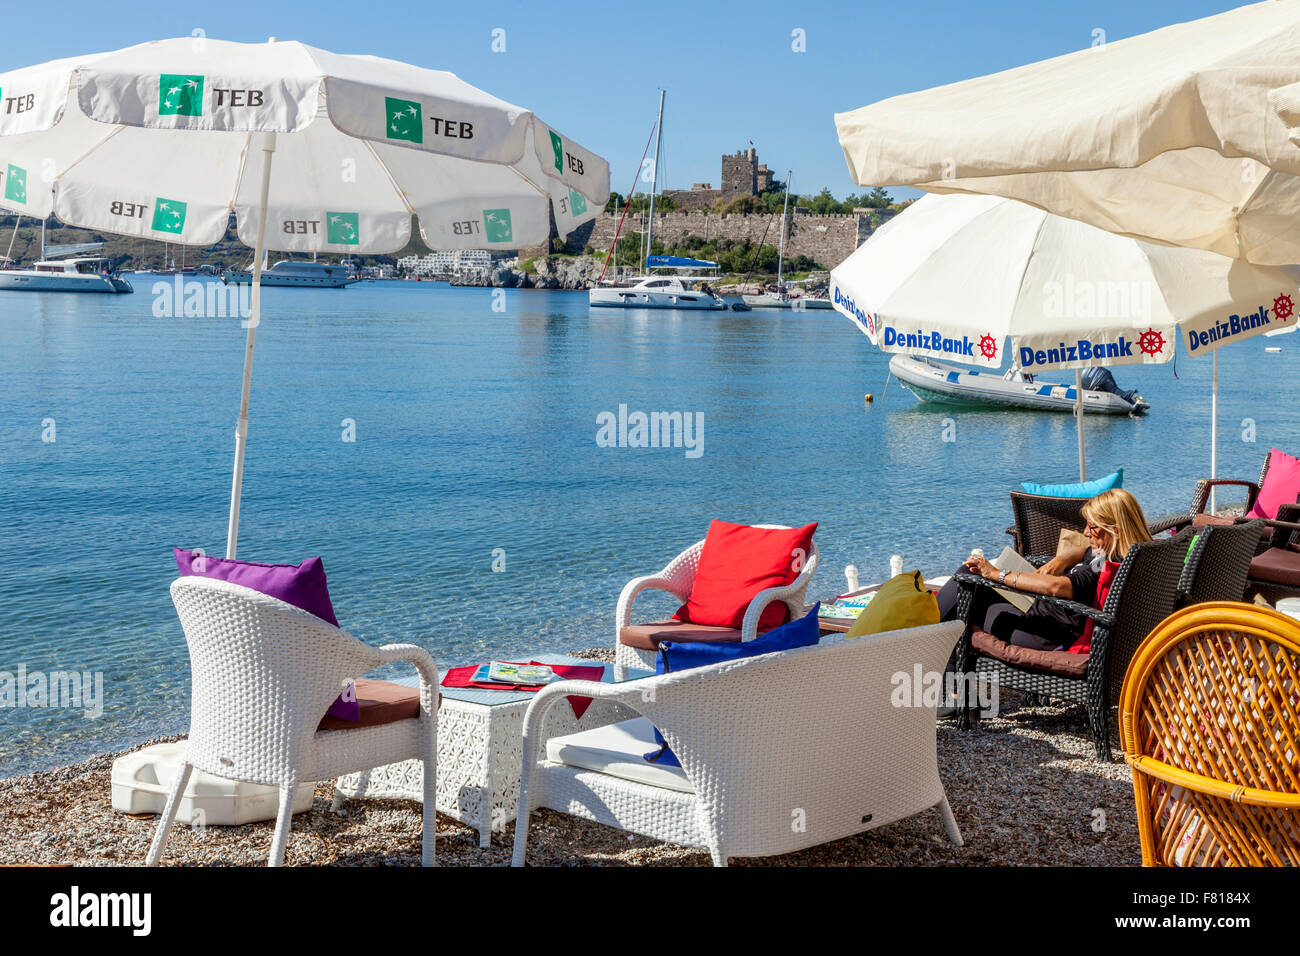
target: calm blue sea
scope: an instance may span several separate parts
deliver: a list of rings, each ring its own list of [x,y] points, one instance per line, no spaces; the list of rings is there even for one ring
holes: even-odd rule
[[[840,593],[845,563],[858,564],[865,581],[886,576],[891,553],[927,571],[944,572],[975,545],[1000,549],[1010,517],[1007,490],[1018,479],[1074,480],[1077,459],[1072,417],[1032,412],[958,411],[922,405],[887,377],[887,362],[849,322],[833,313],[684,313],[589,310],[585,294],[509,290],[497,312],[491,290],[388,281],[335,290],[267,290],[257,344],[240,544],[243,559],[290,563],[321,554],[341,625],[371,643],[414,641],[445,666],[507,655],[611,645],[616,598],[628,578],[657,570],[718,517],[738,522],[819,523],[818,596]],[[71,709],[0,709],[0,777],[57,765],[188,726],[188,658],[168,593],[175,544],[223,554],[244,332],[234,318],[155,318],[148,280],[138,276],[135,296],[0,295],[0,669],[102,671],[105,711],[96,720]],[[1180,357],[1177,368],[1118,369],[1120,384],[1140,388],[1154,406],[1149,418],[1088,419],[1090,473],[1125,467],[1126,484],[1153,514],[1186,509],[1197,478],[1209,472],[1209,360]],[[1232,346],[1222,353],[1222,475],[1254,478],[1270,444],[1300,450],[1290,336]],[[703,412],[703,455],[692,459],[684,450],[598,447],[597,415],[627,410]],[[1254,443],[1241,440],[1246,417],[1254,420]],[[355,442],[342,441],[348,418],[355,423]]]

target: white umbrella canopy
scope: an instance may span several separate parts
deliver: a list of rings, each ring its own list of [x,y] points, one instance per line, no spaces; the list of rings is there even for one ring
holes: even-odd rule
[[[259,150],[272,133],[275,154],[270,176],[266,248],[284,251],[383,254],[397,251],[409,243],[411,215],[418,215],[421,237],[432,249],[515,248],[546,240],[550,207],[562,235],[595,216],[608,198],[608,164],[523,109],[491,96],[446,73],[370,56],[339,55],[294,42],[252,44],[181,37],[0,74],[0,101],[22,104],[22,111],[0,112],[0,208],[40,218],[53,214],[66,224],[173,242],[208,245],[224,237],[231,212],[237,215],[239,239],[254,246],[261,209]]]
[[[1029,371],[1168,362],[1173,358],[1177,329],[1181,326],[1189,354],[1206,353],[1226,343],[1296,324],[1297,282],[1286,270],[1252,264],[1203,251],[1150,244],[1046,213],[1031,205],[997,197],[969,195],[925,196],[880,229],[831,273],[832,302],[885,351],[927,356],[991,368],[1001,367],[1006,360]]]
[[[853,180],[864,186],[910,185],[932,192],[982,193],[1018,199],[1116,233],[1277,265],[1300,262],[1300,231],[1293,228],[1300,201],[1300,2],[1270,0],[995,74],[889,99],[834,117]]]
[[[1173,358],[1179,326],[1189,354],[1206,354],[1229,342],[1296,326],[1297,274],[1287,269],[1261,266],[1204,251],[1150,244],[1059,217],[1014,200],[978,195],[925,196],[888,222],[831,273],[831,302],[883,350],[998,369],[1006,360],[1027,371],[1169,362]],[[1081,479],[1084,475],[1082,416],[1077,403]]]
[[[68,225],[171,242],[208,246],[224,237],[233,212],[240,240],[254,248],[254,270],[227,539],[227,557],[236,553],[255,335],[260,317],[262,250],[380,255],[401,250],[410,240],[412,214],[418,217],[421,239],[432,249],[515,249],[547,240],[552,216],[561,236],[598,215],[609,196],[609,170],[606,162],[529,113],[445,73],[371,56],[335,54],[295,42],[237,43],[201,38],[182,38],[146,43],[115,52],[65,59],[0,75],[0,209],[44,219],[52,214]]]

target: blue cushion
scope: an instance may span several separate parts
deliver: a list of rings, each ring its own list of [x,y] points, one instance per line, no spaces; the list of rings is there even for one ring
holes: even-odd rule
[[[817,644],[820,636],[818,613],[819,603],[803,618],[792,621],[765,633],[748,642],[661,642],[655,674],[681,671],[729,660],[740,659]],[[664,739],[656,728],[655,739],[661,749],[644,755],[646,760],[668,766],[681,766]]]
[[[1122,487],[1123,468],[1103,478],[1081,483],[1050,485],[1042,485],[1031,482],[1022,482],[1021,487],[1027,493],[1046,496],[1076,498],[1091,498],[1104,491]]]

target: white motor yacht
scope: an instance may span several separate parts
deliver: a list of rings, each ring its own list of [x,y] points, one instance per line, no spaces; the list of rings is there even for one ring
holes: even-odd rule
[[[728,308],[726,303],[718,296],[710,292],[693,290],[678,276],[650,276],[636,277],[631,285],[606,286],[602,285],[589,289],[589,304],[594,307],[646,308],[672,309],[700,309],[715,310]]]
[[[359,281],[347,266],[302,260],[282,260],[262,271],[261,286],[337,288],[342,288]],[[252,266],[242,270],[228,270],[220,275],[225,284],[249,284],[252,280]]]

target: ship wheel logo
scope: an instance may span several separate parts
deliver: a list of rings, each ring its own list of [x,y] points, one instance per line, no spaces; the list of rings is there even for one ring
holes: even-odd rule
[[[1150,328],[1138,337],[1138,344],[1141,351],[1144,355],[1158,355],[1163,351],[1165,344],[1163,334]]]
[[[1285,320],[1290,318],[1294,313],[1294,304],[1292,298],[1288,295],[1283,294],[1275,298],[1273,302],[1273,308],[1276,319]]]
[[[989,335],[983,335],[978,343],[978,347],[982,356],[989,361],[995,360],[997,356],[997,343],[993,336]]]

